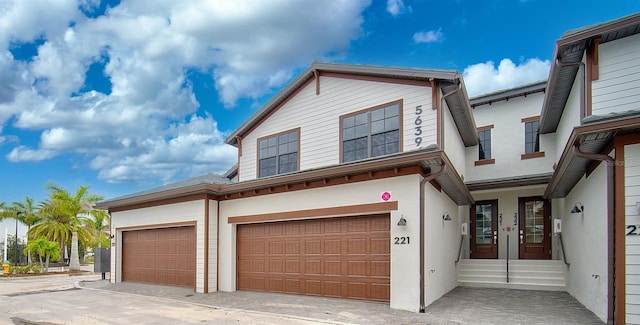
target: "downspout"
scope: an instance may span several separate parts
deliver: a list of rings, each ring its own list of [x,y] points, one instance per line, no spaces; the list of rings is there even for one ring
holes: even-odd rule
[[[424,221],[425,215],[425,184],[435,179],[444,174],[446,170],[446,166],[443,162],[440,169],[437,173],[428,175],[423,178],[420,183],[419,194],[420,199],[419,210],[420,216],[419,220],[420,232],[419,238],[420,266],[420,305],[419,312],[424,314],[425,310],[425,237]]]
[[[579,70],[580,74],[580,88],[579,86],[580,92],[580,124],[582,124],[582,119],[586,118],[585,95],[585,89],[586,85],[585,74],[585,65],[582,61],[570,63],[565,63],[561,62],[559,58],[556,58],[556,64],[560,67],[573,67],[577,66]]]
[[[573,147],[573,151],[577,157],[593,160],[605,162],[607,169],[607,251],[608,255],[607,266],[607,290],[608,294],[607,309],[607,324],[610,325],[614,324],[615,302],[615,294],[614,290],[615,280],[615,271],[614,267],[615,249],[614,241],[615,229],[614,230],[615,221],[615,159],[605,154],[591,154],[580,151],[579,144],[575,143]]]

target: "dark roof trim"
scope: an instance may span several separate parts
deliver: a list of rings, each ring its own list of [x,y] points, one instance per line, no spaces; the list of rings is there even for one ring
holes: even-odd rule
[[[238,137],[243,137],[264,119],[296,93],[299,89],[312,80],[317,73],[335,73],[359,76],[380,77],[400,80],[427,81],[434,79],[441,82],[441,90],[445,93],[445,87],[462,83],[462,77],[457,71],[449,70],[440,70],[373,66],[344,64],[325,63],[316,61],[291,82],[281,91],[238,128],[226,138],[225,142],[231,145],[237,146]],[[472,116],[466,93],[466,89],[462,86],[462,90],[453,96],[457,99],[457,105],[453,100],[447,99],[448,104],[452,110],[470,110],[462,115]],[[471,134],[461,134],[467,146],[477,144],[476,136]],[[473,119],[467,121],[455,120],[460,130],[466,130],[459,125],[473,124]]]
[[[95,207],[99,209],[112,209],[198,194],[207,194],[216,197],[286,185],[298,184],[311,181],[340,178],[350,175],[364,174],[374,171],[381,171],[420,165],[421,170],[426,174],[430,172],[432,166],[447,164],[450,171],[436,180],[442,184],[443,191],[459,204],[469,204],[473,199],[451,163],[444,153],[439,150],[431,150],[427,149],[396,155],[381,159],[370,160],[348,164],[343,164],[307,171],[231,184],[200,184],[171,189],[164,191],[150,191],[99,202]]]
[[[578,72],[578,66],[558,66],[557,60],[567,64],[582,62],[585,51],[593,39],[600,37],[603,43],[640,33],[640,13],[615,20],[570,31],[566,33],[556,42],[546,95],[543,102],[540,124],[540,133],[545,134],[555,132],[565,107]]]
[[[475,191],[496,189],[535,185],[541,185],[548,184],[552,176],[552,173],[544,173],[546,174],[531,175],[519,177],[514,177],[495,179],[478,181],[468,182],[466,184],[470,191]]]
[[[548,186],[544,194],[544,198],[560,198],[565,197],[585,173],[590,160],[576,156],[573,148],[575,144],[580,144],[580,150],[586,153],[600,153],[615,137],[619,133],[626,130],[636,130],[640,129],[640,117],[633,117],[633,118],[609,120],[602,122],[586,124],[581,126],[575,127],[570,136],[552,176]],[[597,144],[593,145],[589,142]]]
[[[503,90],[474,97],[470,99],[470,104],[472,108],[479,106],[490,104],[500,101],[522,96],[526,97],[528,95],[545,91],[547,83],[547,80],[537,82],[509,89]]]

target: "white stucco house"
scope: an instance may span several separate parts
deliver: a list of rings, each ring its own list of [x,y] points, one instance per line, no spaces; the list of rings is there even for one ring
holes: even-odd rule
[[[390,307],[418,312],[457,286],[484,286],[567,291],[604,321],[614,324],[640,324],[640,13],[612,21],[567,32],[555,44],[554,59],[548,80],[469,99],[461,74],[455,71],[323,63],[315,62],[229,136],[225,142],[238,148],[238,162],[225,176],[211,174],[101,202],[96,207],[110,210],[112,218],[111,282],[134,281],[193,287],[196,292],[251,290],[389,302]]]

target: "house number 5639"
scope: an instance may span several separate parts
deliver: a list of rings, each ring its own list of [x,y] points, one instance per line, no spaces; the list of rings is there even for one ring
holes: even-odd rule
[[[396,245],[402,245],[409,244],[410,242],[410,237],[406,236],[408,237],[394,237],[394,242],[392,242]]]

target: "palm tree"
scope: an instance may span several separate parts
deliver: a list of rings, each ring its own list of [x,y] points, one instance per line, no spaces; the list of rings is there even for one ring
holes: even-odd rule
[[[38,255],[40,265],[43,270],[43,272],[47,273],[50,259],[55,260],[59,258],[59,243],[52,241],[46,240],[44,236],[38,238],[29,242],[25,251],[29,253],[33,252]],[[45,256],[46,261],[44,265],[43,263],[42,256]]]
[[[90,217],[85,220],[86,227],[91,231],[94,238],[94,243],[93,247],[102,247],[102,243],[107,242],[109,238],[108,233],[110,221],[110,216],[106,210],[101,210],[95,209],[89,212]]]
[[[29,233],[32,226],[40,222],[41,218],[34,204],[34,200],[27,195],[24,202],[13,202],[13,208],[20,213],[18,217],[18,221],[27,226],[27,244],[29,237]],[[32,260],[31,256],[31,252],[29,250],[28,255],[28,263],[31,264]]]
[[[78,240],[80,239],[85,245],[90,241],[91,235],[90,231],[84,227],[82,220],[86,219],[93,209],[93,205],[102,199],[102,196],[88,192],[89,186],[79,186],[73,194],[63,188],[49,182],[45,187],[49,193],[51,204],[47,206],[47,212],[56,215],[64,216],[68,218],[69,229],[71,232],[71,254],[69,267],[70,271],[80,270],[79,256],[78,251]]]

